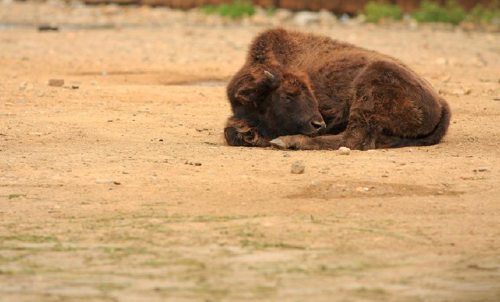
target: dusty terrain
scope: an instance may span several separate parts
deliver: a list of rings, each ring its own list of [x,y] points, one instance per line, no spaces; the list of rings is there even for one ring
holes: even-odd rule
[[[30,16],[14,13],[13,4],[0,4],[0,14],[10,22],[20,20],[16,26],[0,28],[0,301],[446,301],[500,301],[500,129],[500,34],[423,28],[357,26],[311,27],[306,29],[386,53],[403,60],[432,83],[450,103],[454,116],[447,138],[438,146],[357,152],[343,156],[334,151],[298,152],[224,146],[221,129],[230,112],[223,83],[243,64],[247,43],[264,27],[246,26],[209,27],[180,21],[160,26],[145,25],[114,28],[63,28],[58,32],[38,32],[24,21]],[[307,165],[304,175],[290,174],[290,165],[299,160]],[[49,87],[48,79],[64,78],[66,87]]]

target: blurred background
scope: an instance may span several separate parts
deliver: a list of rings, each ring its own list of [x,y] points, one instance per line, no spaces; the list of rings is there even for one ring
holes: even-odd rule
[[[246,25],[296,25],[301,26],[315,24],[326,26],[339,22],[344,23],[379,23],[383,24],[401,22],[414,28],[423,23],[457,25],[469,29],[483,29],[497,31],[500,25],[500,0],[446,0],[432,1],[410,0],[389,0],[385,1],[361,0],[233,0],[94,0],[72,1],[55,0],[41,1],[25,1],[3,0],[0,9],[0,26],[6,27],[19,26],[42,26],[41,30],[56,30],[56,27],[72,26],[89,27],[111,27],[144,25],[159,26],[175,23],[180,19],[184,22],[217,25],[239,24]]]

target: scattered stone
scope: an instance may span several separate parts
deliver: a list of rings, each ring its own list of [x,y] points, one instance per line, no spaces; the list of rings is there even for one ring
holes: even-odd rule
[[[285,157],[289,157],[292,156],[288,153],[286,152],[282,155]]]
[[[73,83],[71,86],[72,89],[79,89],[79,87],[80,87],[78,83]]]
[[[491,170],[488,168],[477,168],[479,169],[475,169],[472,171],[477,172],[488,172]]]
[[[293,19],[293,15],[294,15],[292,11],[287,9],[277,9],[275,13],[275,16],[277,20],[281,23],[287,22]]]
[[[296,25],[303,26],[309,25],[315,23],[319,23],[320,19],[319,13],[306,11],[302,11],[295,14],[293,20]]]
[[[97,84],[97,82],[96,81],[92,81],[91,84],[92,86],[96,86]]]
[[[116,185],[121,185],[121,183],[117,181],[113,181],[113,184]]]
[[[352,150],[346,147],[340,147],[339,150],[338,149],[340,155],[349,155],[351,151]]]
[[[346,13],[345,13],[339,18],[339,22],[342,23],[346,23],[352,18]]]
[[[255,24],[259,24],[264,25],[269,23],[269,20],[267,15],[267,11],[261,7],[257,7],[253,16],[250,17],[250,20]]]
[[[62,87],[64,84],[64,80],[62,79],[49,79],[49,86],[56,87]]]
[[[28,134],[31,136],[41,136],[42,134],[42,132],[29,132]]]
[[[20,84],[19,89],[21,90],[25,90],[27,86],[27,82],[24,82]]]
[[[113,119],[109,119],[109,120],[106,121],[108,122],[113,122]]]
[[[297,162],[292,163],[291,168],[291,173],[294,174],[303,174],[305,170],[305,165],[304,163],[300,161],[295,161]]]
[[[193,166],[202,166],[202,163],[197,162],[193,164],[195,165]]]
[[[337,19],[335,15],[331,12],[327,10],[323,9],[319,11],[319,21],[321,24],[325,26],[330,25],[337,23]]]

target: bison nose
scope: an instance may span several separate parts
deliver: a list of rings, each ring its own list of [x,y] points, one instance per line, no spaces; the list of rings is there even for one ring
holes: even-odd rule
[[[326,126],[325,122],[321,120],[322,121],[316,121],[318,120],[314,121],[314,120],[310,122],[311,126],[318,132],[326,128]]]

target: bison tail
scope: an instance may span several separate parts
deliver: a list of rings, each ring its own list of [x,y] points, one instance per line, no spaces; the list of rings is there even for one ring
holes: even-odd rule
[[[449,106],[445,100],[441,100],[442,110],[441,117],[438,123],[435,128],[431,133],[427,135],[422,137],[412,138],[397,138],[387,146],[381,146],[382,148],[386,147],[393,148],[413,146],[427,146],[434,145],[440,142],[447,132],[450,123],[451,115],[451,111]]]

